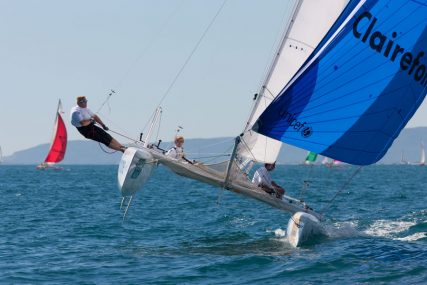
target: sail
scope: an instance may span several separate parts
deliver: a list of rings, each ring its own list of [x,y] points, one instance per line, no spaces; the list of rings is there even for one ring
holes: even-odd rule
[[[370,1],[352,1],[354,8],[345,10],[329,33],[302,68],[269,107],[262,114],[253,129],[266,136],[345,162],[358,165],[372,164],[382,158],[402,129],[413,115],[425,97],[427,88],[427,1],[385,0]]]
[[[0,165],[3,161],[3,156],[1,146],[0,149]]]
[[[334,23],[349,1],[347,0],[329,0],[326,6],[322,1],[314,0],[306,0],[304,1],[294,1],[291,13],[286,25],[282,41],[277,52],[277,55],[270,68],[263,85],[259,92],[251,114],[244,130],[241,145],[238,151],[238,156],[252,160],[262,162],[275,162],[281,147],[281,142],[266,136],[256,133],[251,130],[257,119],[276,97],[307,59]]]
[[[48,164],[52,164],[57,163],[63,160],[65,154],[67,143],[67,133],[65,125],[61,115],[61,101],[59,101],[55,122],[54,129],[53,139],[48,153],[46,158],[44,162]]]
[[[424,144],[425,143],[421,142],[421,150],[420,159],[420,163],[418,164],[422,165],[425,165],[425,151]]]

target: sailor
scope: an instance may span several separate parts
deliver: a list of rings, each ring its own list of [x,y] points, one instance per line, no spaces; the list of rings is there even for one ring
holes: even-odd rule
[[[110,129],[103,123],[101,119],[88,108],[87,107],[87,100],[85,96],[78,96],[77,99],[77,105],[72,108],[70,112],[71,116],[71,122],[84,137],[90,139],[100,142],[112,149],[123,152],[126,148],[106,132]],[[102,126],[102,129],[95,125],[95,122]]]
[[[174,139],[174,146],[166,152],[166,156],[179,160],[184,160],[192,164],[194,163],[192,162],[185,157],[183,147],[184,141],[184,137],[180,135],[176,135]]]
[[[275,168],[275,162],[273,163],[265,163],[265,165],[256,170],[253,177],[252,182],[269,194],[275,194],[277,198],[282,199],[283,195],[285,194],[285,190],[283,188],[273,181],[269,172],[273,171]]]

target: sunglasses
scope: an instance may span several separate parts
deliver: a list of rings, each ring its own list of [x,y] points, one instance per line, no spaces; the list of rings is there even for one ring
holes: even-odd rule
[[[80,100],[79,103],[87,103],[87,100]]]

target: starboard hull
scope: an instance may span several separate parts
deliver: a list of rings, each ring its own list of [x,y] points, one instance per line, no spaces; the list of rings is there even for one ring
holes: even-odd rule
[[[293,247],[299,247],[311,243],[315,238],[320,236],[325,235],[325,231],[320,221],[314,216],[308,213],[302,212],[297,212],[289,219],[286,236],[289,242]]]

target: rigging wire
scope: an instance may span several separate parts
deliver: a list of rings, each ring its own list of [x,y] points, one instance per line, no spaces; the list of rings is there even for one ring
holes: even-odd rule
[[[328,204],[321,209],[320,213],[323,217],[324,214],[332,205],[337,196],[345,189],[349,186],[354,177],[360,172],[363,166],[359,166],[353,173],[350,177],[343,185],[335,194]]]
[[[139,54],[131,63],[126,71],[121,78],[117,83],[114,89],[111,89],[105,101],[101,105],[95,114],[99,114],[105,105],[109,103],[110,98],[111,100],[112,95],[116,94],[115,90],[119,90],[126,79],[129,75],[132,70],[135,66],[147,53],[152,47],[157,38],[162,34],[164,30],[167,26],[170,21],[181,7],[185,1],[178,2],[178,4],[166,18],[166,20],[162,24],[159,30],[154,32],[152,36],[145,47]],[[122,130],[124,128],[118,127]],[[108,120],[111,122],[113,120]],[[121,135],[125,137],[127,136]],[[111,113],[111,107],[110,110]],[[133,140],[135,139],[130,139]]]
[[[148,42],[148,44],[140,53],[137,57],[130,65],[126,72],[125,72],[123,76],[118,82],[116,86],[116,90],[117,89],[123,84],[125,80],[129,75],[132,70],[136,65],[147,53],[152,47],[154,43],[157,39],[163,32],[169,23],[170,21],[180,9],[184,2],[185,1],[181,1],[176,6],[168,16],[167,15],[166,21],[163,22],[159,30],[154,33]]]
[[[184,70],[187,65],[192,57],[195,53],[204,38],[214,23],[220,13],[228,0],[224,0],[222,4],[214,16],[211,20],[209,24],[201,36],[193,49],[176,75],[171,83],[167,89],[159,102],[158,106],[160,106],[167,96]]]
[[[314,164],[310,164],[309,167],[309,169],[307,173],[306,179],[303,180],[303,182],[299,195],[299,199],[302,200],[303,198],[303,196],[308,189],[310,185],[311,181],[310,179],[312,176],[312,175]]]

